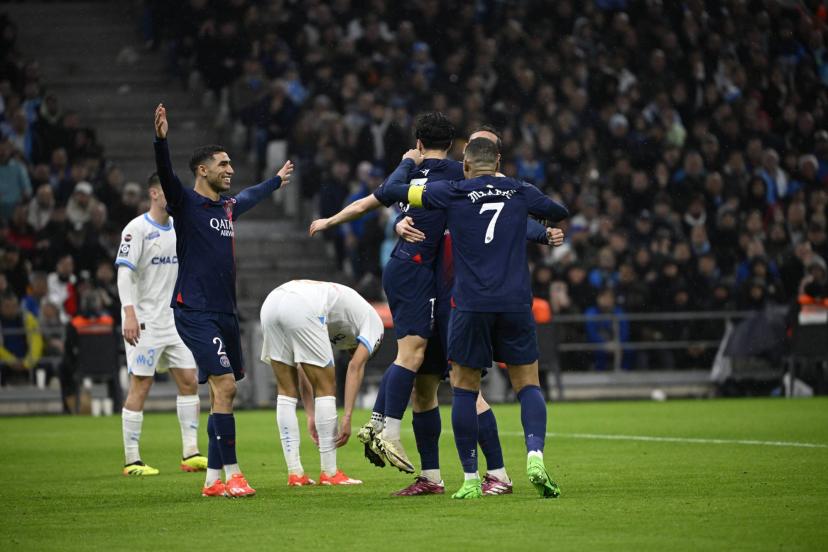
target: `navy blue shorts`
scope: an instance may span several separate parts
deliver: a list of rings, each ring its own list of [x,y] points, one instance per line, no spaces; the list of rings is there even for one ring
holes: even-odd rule
[[[448,332],[451,312],[450,297],[445,300],[438,299],[436,306],[435,315],[434,330],[431,337],[428,342],[425,353],[423,363],[417,374],[432,375],[437,375],[441,377],[447,377],[449,368],[447,351],[448,349]]]
[[[238,318],[232,314],[188,309],[180,307],[173,309],[176,328],[180,336],[195,358],[199,374],[199,383],[206,383],[210,375],[217,376],[232,373],[237,381],[245,377]]]
[[[434,275],[433,270],[429,267],[414,263],[391,258],[383,271],[383,286],[392,315],[396,335],[398,340],[412,334],[428,339],[433,335],[436,298]]]
[[[521,312],[492,313],[459,311],[453,308],[449,329],[448,344],[449,359],[459,365],[472,368],[485,369],[491,367],[492,361],[510,364],[530,364],[538,359],[538,351],[535,321],[531,311]]]

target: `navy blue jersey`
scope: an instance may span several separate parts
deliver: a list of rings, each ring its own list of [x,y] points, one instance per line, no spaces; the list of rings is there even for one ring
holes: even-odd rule
[[[234,314],[236,310],[234,242],[234,220],[279,187],[282,179],[278,176],[246,189],[235,196],[221,196],[217,202],[197,193],[192,189],[184,187],[172,169],[167,141],[163,139],[156,139],[154,144],[157,170],[167,202],[167,210],[173,217],[177,240],[178,272],[170,307],[183,305],[190,309]]]
[[[406,203],[401,203],[401,213],[400,217],[409,216],[414,220],[414,226],[425,234],[425,240],[418,243],[410,243],[399,238],[391,256],[398,259],[433,266],[436,258],[438,249],[442,240],[446,225],[446,214],[441,211],[412,207]],[[448,159],[426,158],[419,166],[413,167],[408,173],[406,182],[415,185],[420,185],[435,181],[463,179],[463,166],[461,162]],[[374,192],[374,196],[385,206],[389,206],[398,201],[388,197],[386,185],[387,181]]]
[[[483,312],[518,312],[531,308],[531,291],[525,243],[527,232],[527,218],[529,214],[556,222],[568,216],[566,208],[552,200],[533,186],[511,178],[491,176],[483,176],[468,180],[435,182],[422,186],[407,186],[402,177],[403,171],[415,165],[412,160],[404,160],[387,181],[387,197],[401,197],[403,188],[407,188],[406,196],[412,205],[445,211],[447,215],[447,226],[452,236],[455,279],[452,297],[458,310]]]

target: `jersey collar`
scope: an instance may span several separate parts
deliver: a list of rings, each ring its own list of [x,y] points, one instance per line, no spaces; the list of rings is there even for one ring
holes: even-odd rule
[[[172,223],[169,223],[165,226],[162,225],[153,220],[149,215],[149,213],[144,213],[144,218],[148,223],[157,228],[164,231],[168,231],[172,229]]]

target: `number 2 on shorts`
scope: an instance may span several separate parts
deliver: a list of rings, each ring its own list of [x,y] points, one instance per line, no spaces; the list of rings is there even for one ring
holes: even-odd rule
[[[217,355],[222,355],[226,354],[224,349],[224,345],[220,337],[214,337],[212,341],[214,345],[215,344],[219,344],[218,345]]]

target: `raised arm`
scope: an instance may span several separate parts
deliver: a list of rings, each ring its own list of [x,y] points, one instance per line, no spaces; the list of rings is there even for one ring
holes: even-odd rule
[[[287,184],[295,166],[289,159],[278,172],[275,176],[258,184],[245,189],[235,196],[236,203],[233,209],[233,215],[234,219],[238,219],[243,213],[249,210],[280,187]]]
[[[309,229],[309,235],[313,236],[317,233],[353,220],[358,219],[370,211],[374,210],[382,206],[381,202],[373,193],[367,196],[353,202],[331,217],[327,218],[318,219],[312,222]]]
[[[168,205],[173,209],[180,205],[184,195],[184,188],[180,181],[174,173],[170,157],[168,145],[166,140],[168,128],[168,122],[166,116],[166,110],[163,104],[159,104],[155,111],[155,133],[156,137],[154,144],[156,164],[156,168],[165,196]]]
[[[418,163],[416,159],[422,159],[420,152],[417,150],[409,150],[403,157],[402,161],[381,186],[381,193],[387,206],[397,202],[404,203],[409,203],[408,194],[410,184],[408,180],[408,176]]]

